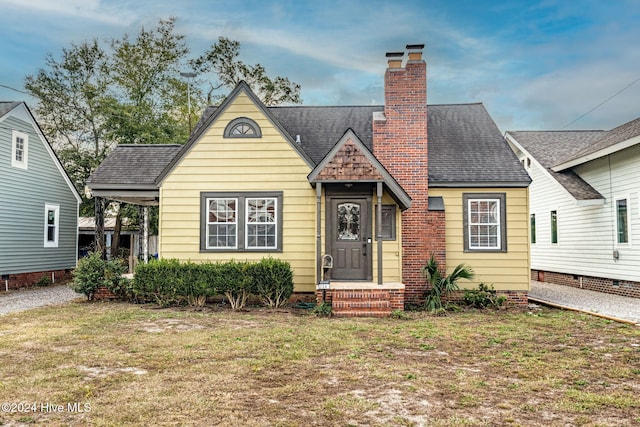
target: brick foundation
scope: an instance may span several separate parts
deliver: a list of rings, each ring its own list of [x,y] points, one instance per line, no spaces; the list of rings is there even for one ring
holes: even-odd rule
[[[619,280],[608,278],[576,275],[546,271],[537,270],[531,269],[531,279],[533,280],[568,286],[600,292],[618,295],[627,297],[640,298],[640,282]]]
[[[23,273],[3,275],[0,285],[0,289],[4,291],[7,287],[10,289],[18,289],[24,287],[29,287],[37,285],[41,281],[46,279],[52,284],[58,283],[64,281],[72,280],[72,274],[70,269],[66,269],[64,270],[43,271],[35,272]]]

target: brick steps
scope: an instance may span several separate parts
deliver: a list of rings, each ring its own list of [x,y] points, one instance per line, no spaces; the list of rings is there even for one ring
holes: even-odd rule
[[[389,291],[374,291],[370,290],[364,291],[350,290],[348,291],[335,291],[332,296],[332,315],[336,317],[389,317],[392,311]]]

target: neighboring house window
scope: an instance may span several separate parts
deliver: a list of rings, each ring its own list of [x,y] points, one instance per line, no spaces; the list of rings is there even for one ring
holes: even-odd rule
[[[558,211],[554,210],[550,213],[551,235],[551,243],[554,244],[558,243],[558,229],[557,216],[557,212]]]
[[[12,166],[24,169],[27,169],[28,151],[28,135],[22,132],[17,131],[13,130],[12,133],[12,160],[11,162]]]
[[[507,248],[506,241],[506,195],[503,193],[465,193],[463,196],[465,251],[495,251],[506,252]]]
[[[44,247],[58,247],[59,229],[59,205],[55,205],[45,204],[44,234]]]
[[[278,192],[264,193],[201,193],[202,214],[201,239],[201,251],[282,251],[282,193]]]
[[[617,235],[617,243],[629,243],[628,216],[628,201],[625,197],[624,199],[616,199],[616,213]]]
[[[535,214],[531,214],[530,217],[530,225],[531,239],[531,243],[534,244],[536,243],[536,219]]]
[[[229,123],[225,129],[224,134],[224,138],[261,138],[261,130],[257,123],[251,119],[245,117],[241,117],[233,120]]]
[[[381,226],[381,232],[382,240],[396,240],[396,205],[382,205]]]

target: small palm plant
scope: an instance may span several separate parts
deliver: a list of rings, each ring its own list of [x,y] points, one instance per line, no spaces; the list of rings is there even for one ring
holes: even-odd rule
[[[430,285],[430,289],[426,291],[425,308],[430,311],[437,312],[444,310],[442,302],[442,297],[447,295],[459,289],[457,282],[461,279],[465,279],[469,280],[473,279],[474,275],[472,268],[463,264],[457,265],[451,273],[443,276],[439,267],[438,262],[432,254],[426,265],[422,269],[422,273],[426,280]]]

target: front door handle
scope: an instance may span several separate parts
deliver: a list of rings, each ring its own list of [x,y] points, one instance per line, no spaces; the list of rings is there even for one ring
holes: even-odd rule
[[[366,239],[363,243],[363,256],[366,256],[367,254],[367,244]]]

